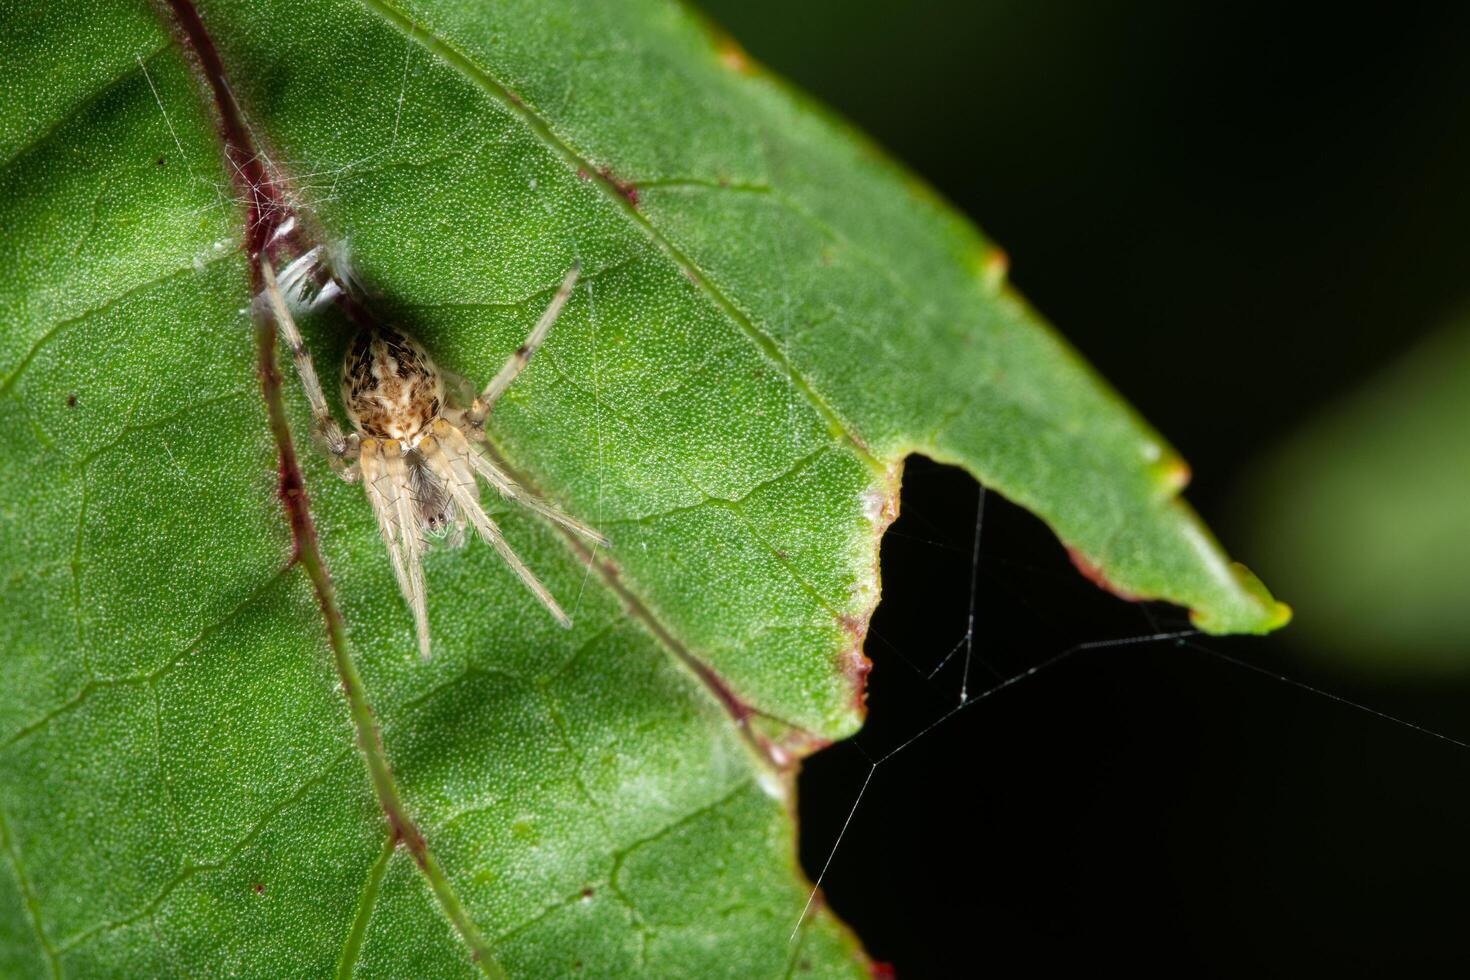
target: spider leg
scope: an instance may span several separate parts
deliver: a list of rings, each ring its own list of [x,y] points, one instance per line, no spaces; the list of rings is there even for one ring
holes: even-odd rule
[[[395,572],[401,564],[400,586],[413,614],[421,657],[427,660],[430,654],[430,641],[426,607],[426,590],[421,561],[423,545],[418,516],[415,511],[408,467],[403,455],[402,446],[397,440],[386,440],[381,445],[381,458],[386,479],[380,482],[386,507],[391,507],[400,550],[395,562]],[[390,556],[396,550],[390,541]],[[385,531],[385,539],[392,533]],[[370,488],[369,496],[372,500],[373,493]]]
[[[380,442],[374,438],[363,441],[358,463],[366,493],[394,568],[395,577],[406,599],[411,591],[398,529],[396,508],[399,488],[387,475],[385,463],[380,453]]]
[[[349,464],[359,453],[359,438],[356,433],[344,437],[341,427],[331,414],[309,353],[305,348],[302,338],[285,302],[273,269],[268,259],[262,256],[260,266],[265,285],[264,295],[283,338],[291,353],[295,368],[311,408],[314,434],[326,447],[334,469],[343,479],[351,482],[358,474]]]
[[[580,263],[574,263],[568,271],[556,293],[524,342],[507,360],[465,414],[470,424],[477,427],[483,424],[494,404],[525,367],[541,344],[571,295],[580,273]]]
[[[462,458],[506,499],[522,505],[593,543],[605,547],[611,547],[610,540],[583,522],[567,514],[524,489],[482,452],[474,449],[459,430],[443,420],[435,422],[433,431],[451,459]]]
[[[527,587],[551,613],[561,626],[570,628],[571,621],[545,586],[514,552],[505,540],[498,527],[482,510],[472,480],[467,485],[456,473],[456,466],[452,457],[432,434],[419,441],[417,448],[432,473],[442,481],[457,504],[482,538],[493,547]]]

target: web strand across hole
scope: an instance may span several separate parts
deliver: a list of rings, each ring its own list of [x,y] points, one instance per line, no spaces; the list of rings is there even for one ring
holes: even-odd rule
[[[1040,881],[1029,886],[1051,897],[1074,886],[1044,869],[1075,861],[1073,830],[1058,838],[980,830],[988,808],[1027,808],[969,788],[994,788],[996,766],[1013,773],[1038,731],[1061,743],[1074,738],[1079,756],[1098,755],[1104,770],[1117,765],[1118,737],[1097,722],[1139,730],[1160,744],[1160,759],[1198,757],[1197,770],[1166,765],[1153,780],[1154,792],[1188,813],[1193,783],[1210,783],[1228,799],[1241,784],[1211,762],[1211,753],[1193,747],[1200,734],[1138,713],[1153,698],[1168,698],[1160,718],[1190,717],[1194,701],[1209,702],[1200,731],[1230,752],[1238,731],[1249,733],[1264,711],[1299,711],[1323,725],[1366,725],[1364,739],[1395,739],[1394,729],[1467,748],[1469,741],[1291,675],[1294,665],[1270,640],[1206,638],[1181,620],[1177,608],[1122,602],[1079,580],[1048,531],[1004,500],[988,500],[983,519],[968,478],[923,460],[911,460],[897,532],[883,542],[885,602],[908,609],[880,611],[869,654],[875,660],[869,725],[855,737],[807,761],[802,787],[804,863],[814,883],[789,934],[796,950],[805,924],[828,900],[880,961],[892,959],[899,975],[942,975],[964,959],[966,948],[989,948],[1007,930],[985,933],[986,921],[1005,922],[1016,899],[1011,878],[976,874],[965,852],[998,853],[1001,865],[1037,855]],[[1036,771],[1027,776],[1064,801],[1123,795]],[[1241,791],[1271,797],[1277,776],[1245,746],[1237,754],[1254,767]],[[1230,831],[1247,854],[1273,838],[1273,827],[1236,816]],[[927,804],[925,786],[942,784],[977,808],[944,813]],[[1192,835],[1188,819],[1168,810],[1137,813],[1147,843],[1151,818],[1174,834]],[[935,480],[952,484],[939,492],[946,515],[927,514],[922,487]],[[961,650],[975,657],[964,700],[956,704]],[[1300,704],[1250,680],[1257,673],[1302,693]],[[929,922],[932,908],[952,908],[951,930]],[[1091,705],[1092,722],[1071,720],[1070,707]],[[1085,826],[1095,820],[1062,815],[1059,826]],[[1116,822],[1136,819],[1112,800]],[[936,855],[929,865],[918,868],[913,853]],[[985,535],[979,551],[971,547],[980,521]],[[1143,679],[1148,697],[1126,697]],[[949,961],[931,949],[951,943]],[[997,677],[977,684],[983,666]],[[1223,678],[1208,662],[1232,668]],[[944,825],[966,827],[945,837]],[[1040,922],[1055,913],[1032,910]]]
[[[1197,630],[1174,631],[1077,644],[970,696],[962,687],[960,703],[934,720],[894,747],[876,758],[870,755],[856,739],[849,744],[869,761],[867,773],[845,821],[815,881],[801,915],[791,932],[790,940],[794,941],[804,922],[844,836],[876,772],[906,749],[947,723],[962,711],[1058,665],[1073,656],[1087,651],[1147,643],[1177,642],[1199,635]],[[967,636],[954,650],[967,643]]]

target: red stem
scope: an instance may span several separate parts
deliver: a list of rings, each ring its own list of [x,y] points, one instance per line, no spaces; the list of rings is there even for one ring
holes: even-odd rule
[[[166,0],[186,47],[191,52],[211,90],[218,115],[225,155],[232,171],[232,177],[245,202],[246,220],[245,246],[251,260],[252,278],[258,279],[257,259],[263,254],[274,253],[284,243],[293,254],[301,250],[294,232],[281,235],[281,229],[293,215],[291,209],[267,170],[264,156],[257,147],[231,91],[218,51],[190,0]]]

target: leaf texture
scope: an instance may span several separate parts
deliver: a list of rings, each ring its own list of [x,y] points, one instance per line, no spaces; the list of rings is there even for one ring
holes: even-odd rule
[[[7,97],[0,106],[0,397],[5,655],[0,661],[0,968],[5,975],[674,976],[866,976],[861,946],[819,903],[811,916],[794,848],[794,761],[861,724],[865,624],[878,597],[877,540],[895,513],[901,462],[912,451],[957,464],[1039,515],[1117,591],[1185,604],[1206,631],[1266,631],[1286,614],[1179,502],[1183,462],[1005,286],[1003,254],[876,149],[781,84],[685,9],[665,2],[294,0],[200,2],[242,110],[313,236],[345,244],[374,303],[456,373],[483,383],[515,347],[574,260],[585,275],[544,350],[498,406],[488,428],[500,453],[535,485],[614,540],[594,564],[527,512],[496,513],[510,540],[576,618],[564,633],[486,547],[437,551],[426,561],[436,657],[422,663],[367,501],[300,438],[297,452],[351,670],[332,654],[322,608],[277,497],[280,465],[253,350],[241,201],[224,163],[210,101],[168,24],[145,2],[15,0],[0,15]],[[325,378],[332,378],[349,337],[324,316],[301,324]],[[308,432],[306,405],[288,375],[285,398],[293,432]],[[425,848],[405,846],[386,793]]]

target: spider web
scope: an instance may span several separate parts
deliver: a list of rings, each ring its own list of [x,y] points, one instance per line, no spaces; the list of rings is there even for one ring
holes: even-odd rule
[[[404,36],[404,55],[397,96],[390,106],[382,107],[392,118],[390,138],[383,145],[357,158],[336,164],[304,163],[269,154],[267,141],[251,127],[248,113],[242,114],[244,124],[256,146],[269,179],[282,182],[279,188],[293,208],[306,213],[337,198],[340,184],[350,175],[393,163],[400,146],[400,134],[405,118],[405,108],[412,110],[410,89],[427,58],[412,31]],[[241,194],[229,175],[209,177],[200,171],[215,172],[211,162],[200,161],[185,148],[148,65],[153,58],[135,55],[135,61],[156,103],[169,136],[192,181],[211,189],[214,200],[196,210],[196,216],[221,210],[242,214],[251,202]],[[237,241],[229,239],[213,242],[206,252],[195,257],[195,267],[201,267],[219,254],[239,246]],[[175,49],[168,47],[160,52],[161,56],[172,57]]]
[[[884,597],[869,634],[867,652],[876,665],[870,680],[870,718],[859,735],[808,760],[802,778],[802,860],[814,885],[800,919],[792,923],[793,966],[800,968],[799,927],[817,904],[829,900],[879,960],[897,950],[891,930],[861,910],[876,892],[892,899],[881,911],[914,901],[910,887],[884,890],[869,871],[892,811],[917,801],[895,784],[904,770],[954,785],[986,782],[986,765],[1015,751],[1012,746],[981,741],[970,722],[993,714],[998,731],[1032,730],[1006,715],[1006,701],[1030,690],[1029,708],[1052,701],[1070,708],[1097,695],[1086,687],[1102,674],[1162,673],[1170,683],[1215,684],[1200,660],[1224,667],[1257,686],[1234,688],[1238,711],[1248,715],[1262,697],[1259,686],[1273,681],[1338,711],[1357,713],[1379,727],[1469,750],[1469,742],[1276,669],[1272,641],[1232,641],[1202,637],[1171,607],[1122,603],[1092,588],[1067,564],[1047,531],[955,470],[915,457],[908,463],[901,516],[883,539]],[[336,165],[309,167],[267,158],[269,173],[291,173],[293,202],[307,211],[334,198],[342,181],[357,171],[392,162],[421,50],[408,36],[390,142],[368,155]],[[937,895],[959,890],[982,893],[992,885],[953,874],[959,862],[920,870]],[[215,198],[208,208],[239,209],[242,203],[226,180],[211,181],[195,172],[194,180],[212,185]],[[182,160],[191,164],[143,58],[138,61]],[[594,352],[592,390],[599,395],[595,353],[598,347],[595,285],[585,287],[592,313],[587,341]],[[935,927],[923,938],[962,951],[975,937]],[[968,769],[927,757],[936,745],[959,753]],[[1059,723],[1052,713],[1051,732],[1062,739],[1085,736],[1076,724]],[[920,975],[937,975],[940,956],[908,956],[904,958],[932,967]],[[957,854],[968,842],[940,832],[941,847]],[[1020,916],[987,925],[992,939],[1020,920]],[[967,510],[962,520],[930,513],[930,507]],[[601,399],[593,422],[599,457],[602,449]],[[601,480],[595,518],[601,518]],[[585,577],[572,605],[579,607]]]
[[[1140,931],[1161,959],[1189,955],[1218,968],[1193,939],[1161,939],[1146,923],[1171,904],[1162,890],[1200,891],[1186,879],[1206,868],[1234,881],[1224,892],[1255,885],[1270,892],[1283,861],[1322,862],[1354,824],[1286,849],[1274,824],[1245,807],[1219,816],[1199,812],[1238,788],[1242,801],[1271,796],[1286,774],[1305,771],[1329,786],[1287,791],[1311,799],[1359,792],[1348,773],[1366,757],[1405,753],[1431,769],[1443,763],[1433,745],[1470,750],[1468,741],[1376,706],[1394,693],[1339,677],[1315,684],[1278,639],[1203,637],[1174,606],[1122,602],[1081,580],[1046,527],[953,469],[916,457],[907,464],[900,515],[883,542],[884,595],[870,632],[869,720],[858,735],[807,760],[801,786],[803,864],[814,885],[803,919],[824,900],[850,925],[877,961],[894,960],[900,976],[952,976],[984,950],[992,975],[1095,962],[1098,935],[1115,935],[1129,913],[1092,904],[1099,879],[1113,880],[1115,901],[1138,908]],[[1203,905],[1173,914],[1177,930],[1205,935],[1267,918],[1238,905],[1234,913]],[[1291,942],[1303,956],[1309,941],[1270,925],[1231,955],[1254,968]],[[1300,741],[1344,744],[1347,773],[1303,755],[1277,728],[1306,732]],[[1272,856],[1258,867],[1228,868],[1229,858],[1199,859],[1225,831],[1224,855],[1259,850]],[[1325,882],[1356,873],[1346,859],[1321,875]],[[1339,943],[1344,972],[1357,972],[1350,943]],[[799,962],[799,923],[792,922],[793,958]]]

